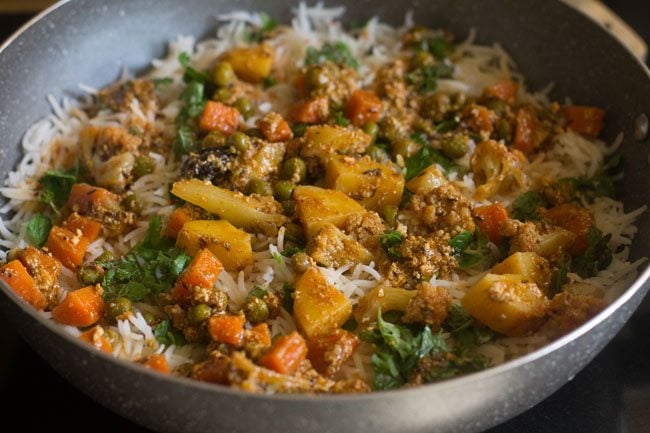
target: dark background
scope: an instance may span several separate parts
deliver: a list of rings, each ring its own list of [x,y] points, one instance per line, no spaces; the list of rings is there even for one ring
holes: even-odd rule
[[[650,298],[648,298],[617,337],[577,376],[549,398],[523,414],[489,431],[489,433],[565,433],[641,433],[650,432]],[[67,433],[80,432],[106,433],[123,432],[145,433],[149,431],[112,413],[78,391],[56,373],[20,339],[0,314],[0,344],[3,354],[0,358],[0,394],[3,404],[4,422],[17,421],[17,431],[29,431],[64,428]],[[605,2],[637,31],[646,41],[650,43],[650,0],[610,0]],[[0,42],[30,18],[29,14],[0,14]],[[32,414],[27,416],[18,415],[26,412]]]

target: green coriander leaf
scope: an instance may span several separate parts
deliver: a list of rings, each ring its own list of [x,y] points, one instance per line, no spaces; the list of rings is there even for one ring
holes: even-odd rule
[[[49,217],[46,216],[41,213],[35,213],[30,219],[27,225],[26,233],[29,241],[37,247],[41,247],[47,240],[50,231],[52,227],[52,223]]]
[[[284,283],[283,288],[283,307],[289,314],[293,314],[293,307],[294,303],[293,294],[295,290],[294,286],[289,283]]]
[[[182,67],[184,67],[184,68],[188,66],[190,61],[190,55],[186,52],[181,52],[178,57],[178,60]]]
[[[357,61],[352,55],[347,45],[341,42],[337,42],[333,44],[328,43],[324,44],[320,50],[318,50],[312,47],[308,47],[304,65],[309,66],[321,64],[327,61],[338,64],[344,64],[352,68],[357,69],[359,65]]]
[[[292,248],[287,248],[281,253],[286,257],[290,258],[292,257],[296,254],[304,251],[304,248],[294,247],[290,247]]]
[[[155,87],[159,87],[173,83],[173,79],[169,77],[165,77],[163,78],[156,78],[152,80],[153,83]]]
[[[572,265],[572,271],[580,275],[581,277],[586,278],[596,275],[598,271],[606,268],[612,263],[612,252],[608,245],[611,235],[603,236],[602,232],[594,226],[589,229],[587,240],[588,244],[584,253],[573,258]]]
[[[425,138],[418,134],[414,134],[411,138],[422,146],[418,152],[412,156],[406,159],[405,165],[406,169],[405,179],[408,181],[414,178],[424,170],[434,163],[441,167],[444,173],[448,174],[452,172],[464,172],[464,168],[455,163],[439,151],[430,147]]]
[[[335,124],[340,126],[345,127],[349,126],[351,122],[349,121],[351,120],[347,119],[341,111],[334,111],[332,115]]]
[[[251,290],[248,295],[248,297],[264,298],[268,293],[267,291],[258,286],[254,286]]]
[[[529,191],[518,196],[515,200],[512,206],[511,217],[520,220],[520,221],[539,220],[538,208],[547,206],[546,200],[538,193],[534,191]]]
[[[39,194],[39,201],[46,204],[50,205],[54,211],[58,214],[60,208],[68,199],[72,187],[78,180],[77,176],[78,170],[77,168],[65,171],[57,170],[49,170],[38,180],[42,188]]]
[[[167,337],[170,327],[170,321],[166,319],[158,324],[154,330],[154,336],[159,343],[167,345],[170,343]]]
[[[396,259],[402,258],[399,252],[399,245],[404,241],[404,236],[402,233],[395,230],[389,230],[380,235],[380,244],[386,251],[391,258]]]

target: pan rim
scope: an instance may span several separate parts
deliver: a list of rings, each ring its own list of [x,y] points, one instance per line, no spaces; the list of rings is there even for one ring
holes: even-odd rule
[[[143,374],[151,379],[212,393],[229,395],[268,402],[292,402],[321,404],[326,403],[358,403],[385,398],[397,395],[414,397],[418,394],[428,394],[438,391],[461,387],[467,387],[476,382],[482,382],[546,357],[585,335],[608,319],[616,311],[624,306],[627,302],[647,285],[650,278],[650,261],[647,261],[631,285],[601,312],[573,331],[530,353],[499,365],[481,371],[442,381],[409,388],[379,391],[357,394],[272,394],[256,394],[225,386],[206,383],[196,380],[169,375],[163,375],[130,361],[118,358],[98,350],[68,333],[57,323],[45,317],[15,294],[4,281],[0,280],[0,292],[25,314],[61,338],[83,350],[92,357],[98,357],[117,366],[129,369],[132,373]],[[0,45],[0,55],[23,34],[56,10],[73,1],[69,0],[60,0],[35,16],[23,25]],[[555,0],[570,13],[581,17],[603,32],[630,56],[643,71],[650,85],[650,69],[619,40],[597,22],[560,0]]]

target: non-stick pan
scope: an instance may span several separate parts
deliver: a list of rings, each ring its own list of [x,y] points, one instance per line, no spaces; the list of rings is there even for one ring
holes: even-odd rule
[[[3,284],[0,297],[1,309],[30,345],[67,379],[108,408],[147,427],[164,432],[428,432],[477,431],[495,425],[535,405],[573,377],[608,343],[637,307],[648,290],[649,268],[641,268],[639,278],[601,314],[570,334],[525,357],[479,373],[413,389],[350,396],[254,395],[212,385],[160,375],[92,350],[25,306]],[[347,3],[346,19],[359,22],[375,14],[391,24],[400,24],[407,10],[413,10],[416,21],[434,27],[446,27],[462,37],[475,27],[480,43],[500,42],[511,54],[527,78],[528,88],[540,88],[554,81],[553,97],[562,100],[566,95],[580,103],[604,107],[608,114],[604,137],[610,140],[622,131],[625,137],[621,152],[626,162],[625,177],[620,186],[620,196],[629,210],[650,203],[650,184],[648,180],[648,139],[634,140],[635,122],[638,116],[650,113],[650,79],[647,70],[606,31],[559,1],[519,0],[445,0],[411,1],[356,0]],[[50,112],[45,95],[76,95],[79,82],[100,87],[116,79],[123,65],[135,72],[146,69],[150,58],[163,55],[166,41],[182,33],[201,38],[214,32],[216,14],[235,9],[262,10],[286,22],[292,6],[289,1],[157,0],[81,0],[60,3],[35,19],[0,48],[0,168],[3,173],[10,171],[20,158],[19,142],[27,127]],[[649,255],[650,214],[644,214],[638,222],[639,232],[631,249],[632,260]]]

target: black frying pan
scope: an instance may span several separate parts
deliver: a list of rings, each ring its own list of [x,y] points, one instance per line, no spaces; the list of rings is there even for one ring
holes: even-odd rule
[[[492,426],[526,409],[552,393],[588,363],[621,328],[648,290],[649,269],[641,269],[641,276],[618,300],[581,328],[537,352],[488,371],[415,389],[356,396],[260,396],[190,381],[165,377],[93,351],[24,307],[6,287],[1,287],[0,307],[26,340],[66,378],[104,405],[129,418],[159,431],[298,431],[302,432],[331,431],[475,431]],[[627,163],[626,176],[620,191],[628,210],[650,202],[645,176],[648,160],[647,142],[633,141],[635,117],[650,112],[650,81],[647,70],[611,36],[565,5],[555,1],[515,0],[472,1],[468,0],[441,0],[403,4],[378,0],[349,3],[346,18],[357,22],[374,14],[397,25],[408,8],[414,9],[417,22],[445,27],[462,36],[475,26],[482,42],[498,41],[510,52],[534,89],[555,80],[554,97],[561,99],[567,95],[582,103],[605,107],[609,115],[604,137],[611,140],[620,130],[627,136],[622,151]],[[264,10],[279,18],[288,18],[289,6],[280,1],[253,1],[231,2],[200,0],[181,2],[170,0],[74,1],[60,5],[31,25],[0,51],[0,131],[1,168],[6,172],[19,160],[18,141],[28,126],[49,112],[44,96],[52,92],[56,97],[75,92],[79,81],[100,87],[116,78],[120,66],[127,65],[131,69],[144,69],[150,58],[163,54],[166,41],[178,34],[208,35],[214,26],[213,15],[233,9]],[[644,215],[639,222],[639,232],[631,252],[632,260],[649,254],[650,216]]]

